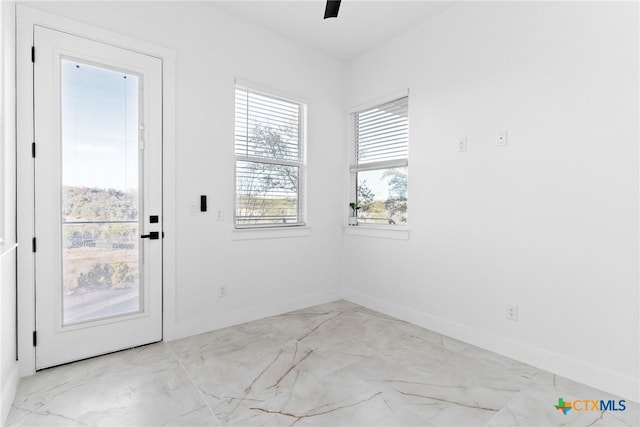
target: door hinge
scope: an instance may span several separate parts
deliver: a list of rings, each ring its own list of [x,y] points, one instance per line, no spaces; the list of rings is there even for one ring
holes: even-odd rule
[[[36,253],[36,239],[34,236],[32,239],[32,252]]]
[[[37,331],[33,331],[33,346],[36,347],[37,345]]]
[[[34,141],[32,144],[32,157],[35,158],[36,156],[36,144]]]
[[[35,61],[35,46],[32,46],[31,49],[31,60],[33,64]]]

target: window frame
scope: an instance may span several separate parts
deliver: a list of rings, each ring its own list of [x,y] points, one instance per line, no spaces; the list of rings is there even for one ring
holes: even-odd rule
[[[359,105],[349,110],[350,136],[349,190],[349,202],[357,201],[358,172],[362,172],[398,168],[407,168],[407,222],[399,224],[382,224],[358,222],[356,227],[344,226],[348,234],[352,234],[397,239],[408,239],[408,217],[409,212],[408,201],[409,179],[409,143],[410,127],[407,131],[408,144],[407,149],[407,155],[401,159],[381,160],[358,164],[358,143],[356,121],[357,114],[370,110],[407,97],[407,118],[410,123],[409,108],[409,90],[407,89]],[[351,216],[350,207],[347,211]]]
[[[234,191],[233,228],[235,232],[246,232],[252,230],[259,233],[256,238],[263,238],[262,230],[306,229],[307,225],[306,216],[306,210],[307,152],[307,119],[308,103],[300,97],[264,86],[246,82],[236,79],[234,89]],[[237,153],[236,128],[237,124],[236,109],[236,102],[238,89],[264,97],[295,104],[298,106],[298,160],[280,159],[248,155],[244,156]],[[291,223],[238,224],[238,203],[237,170],[239,162],[250,162],[294,167],[298,167],[297,204],[297,222]],[[236,240],[243,240],[244,238],[237,236]],[[293,234],[297,236],[298,232]]]

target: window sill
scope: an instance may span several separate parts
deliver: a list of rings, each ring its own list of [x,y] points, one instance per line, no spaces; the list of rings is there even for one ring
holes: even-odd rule
[[[366,237],[370,237],[399,240],[409,240],[409,228],[405,226],[380,226],[360,224],[356,226],[344,226],[344,231],[345,235],[349,235]]]
[[[235,241],[246,240],[267,239],[301,237],[306,237],[311,235],[311,229],[305,226],[303,227],[284,227],[280,228],[276,227],[266,228],[255,228],[233,229],[231,239]]]

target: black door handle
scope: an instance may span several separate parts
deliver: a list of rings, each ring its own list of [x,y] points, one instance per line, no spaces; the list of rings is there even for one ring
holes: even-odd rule
[[[148,234],[139,236],[142,238],[148,238],[151,240],[155,240],[159,239],[159,232],[151,232]]]

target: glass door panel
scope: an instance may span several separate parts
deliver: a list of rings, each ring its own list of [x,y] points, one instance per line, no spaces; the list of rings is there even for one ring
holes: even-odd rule
[[[139,240],[142,214],[140,210],[141,160],[139,153],[139,98],[141,79],[139,75],[67,58],[61,58],[61,120],[62,166],[61,210],[62,226],[62,288],[63,326],[141,312],[143,305],[143,280]]]

